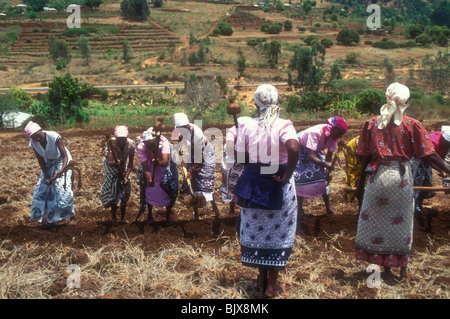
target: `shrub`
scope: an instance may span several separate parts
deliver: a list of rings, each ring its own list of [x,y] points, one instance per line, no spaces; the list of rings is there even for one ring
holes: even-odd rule
[[[305,40],[304,38],[304,42],[308,45],[312,45],[320,43],[319,42],[318,37],[314,35],[312,35],[308,36]]]
[[[247,40],[247,45],[251,46],[252,47],[258,46],[261,43],[266,41],[266,40],[265,36],[264,38],[259,38],[251,39]]]
[[[358,33],[354,30],[349,29],[347,28],[343,28],[338,34],[336,39],[338,43],[342,44],[343,45],[350,45],[353,43],[359,43],[360,41],[360,37]]]
[[[224,21],[223,21],[219,23],[213,31],[214,36],[215,35],[219,35],[230,36],[233,34],[233,30],[230,24]]]
[[[279,24],[275,24],[271,26],[267,29],[267,33],[272,34],[279,34],[282,30],[282,26]]]
[[[359,95],[359,99],[356,105],[358,111],[362,113],[374,114],[378,114],[381,107],[386,101],[385,91],[378,89],[367,89],[362,91]]]
[[[325,106],[326,106],[330,103],[331,99],[326,95],[320,92],[314,91],[310,92],[306,92],[302,94],[299,106],[302,109],[310,111],[319,110],[324,110]]]
[[[326,48],[331,48],[329,47],[333,46],[333,43],[331,39],[329,38],[324,38],[320,41],[321,45],[322,45]]]
[[[432,43],[433,42],[431,36],[430,36],[426,34],[421,34],[415,38],[415,42],[420,45],[427,45]]]
[[[285,30],[287,31],[291,31],[293,27],[293,25],[291,21],[290,20],[286,20],[283,25]]]
[[[292,97],[291,95],[289,99],[287,102],[286,111],[290,113],[293,113],[300,112],[304,111],[301,106],[299,97],[294,95]]]

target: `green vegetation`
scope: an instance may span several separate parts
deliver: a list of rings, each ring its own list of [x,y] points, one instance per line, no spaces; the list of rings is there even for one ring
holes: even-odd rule
[[[66,37],[78,37],[82,35],[87,36],[94,34],[98,35],[111,34],[115,34],[119,33],[119,31],[118,27],[114,26],[83,26],[79,28],[68,28],[63,31],[62,35]]]

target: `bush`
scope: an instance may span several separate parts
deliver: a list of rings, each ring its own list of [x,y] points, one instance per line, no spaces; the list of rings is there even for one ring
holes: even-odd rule
[[[326,48],[331,48],[329,47],[333,46],[333,43],[331,39],[329,38],[324,38],[320,41],[321,45],[322,45]]]
[[[254,38],[256,39],[251,39],[247,40],[247,45],[253,47],[257,46],[261,43],[266,41],[266,38]]]
[[[350,45],[353,43],[359,43],[360,41],[360,37],[358,33],[354,30],[349,29],[347,28],[343,28],[338,34],[336,39],[338,43],[342,44],[343,45]]]
[[[330,103],[331,99],[326,95],[320,92],[313,91],[311,92],[306,92],[302,94],[299,106],[302,109],[310,111],[320,110],[324,110],[326,106]]]
[[[230,36],[233,34],[233,30],[230,24],[224,21],[223,21],[219,23],[213,31],[214,36],[215,35],[219,35]]]
[[[287,102],[286,111],[290,113],[293,113],[300,112],[304,111],[301,106],[299,97],[294,95],[292,97],[291,95],[289,99]]]
[[[283,25],[285,30],[287,31],[291,31],[293,27],[293,25],[291,21],[290,20],[286,20]]]
[[[279,34],[282,30],[282,26],[279,24],[275,24],[271,26],[267,29],[267,33],[272,34]]]
[[[308,45],[312,45],[320,43],[319,42],[318,37],[314,35],[312,35],[308,36],[305,40],[304,38],[304,42]]]
[[[149,5],[147,0],[123,0],[120,4],[121,13],[123,17],[132,19],[135,18],[147,19],[149,17],[150,13]]]
[[[367,89],[362,91],[359,95],[359,99],[356,105],[358,111],[362,113],[374,114],[378,114],[381,106],[385,104],[386,100],[385,91],[378,89]]]
[[[432,43],[433,42],[432,37],[426,34],[421,34],[415,38],[415,42],[420,45],[427,45]]]

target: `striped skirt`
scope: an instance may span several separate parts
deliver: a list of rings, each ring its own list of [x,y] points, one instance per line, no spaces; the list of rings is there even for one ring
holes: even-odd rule
[[[413,179],[410,162],[387,161],[381,162],[375,173],[369,177],[360,212],[358,222],[356,240],[356,259],[388,267],[407,267],[412,243],[413,233],[414,208],[413,189]]]
[[[127,203],[130,197],[131,193],[131,184],[129,180],[122,186],[121,183],[119,171],[117,167],[113,165],[109,165],[106,157],[104,157],[103,166],[103,184],[101,190],[101,200],[103,208],[108,208],[113,205],[123,204]],[[123,172],[126,172],[127,168],[126,161],[122,165]]]

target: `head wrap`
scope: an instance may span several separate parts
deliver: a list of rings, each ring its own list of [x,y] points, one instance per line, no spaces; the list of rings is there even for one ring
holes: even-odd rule
[[[378,128],[381,129],[385,128],[393,117],[394,121],[394,124],[398,126],[402,122],[403,114],[404,110],[408,107],[407,102],[410,96],[409,88],[402,84],[395,82],[388,87],[386,91],[386,95],[387,103],[381,107],[380,112],[381,116],[378,118],[377,123]]]
[[[441,131],[442,131],[442,135],[446,141],[450,142],[450,126],[442,126]]]
[[[189,124],[189,120],[186,114],[182,113],[175,113],[174,116],[174,121],[175,127],[177,127],[184,126]]]
[[[267,131],[279,117],[280,110],[277,105],[278,101],[278,90],[273,86],[268,84],[264,84],[259,86],[255,92],[255,96],[254,98],[256,106],[260,109],[260,117],[259,121],[262,122]]]
[[[348,130],[348,126],[346,120],[343,118],[339,116],[335,116],[328,119],[328,123],[330,126],[334,126],[346,131]]]
[[[123,126],[116,126],[114,130],[114,135],[117,137],[128,137],[128,128],[129,127],[121,125]]]
[[[155,139],[155,136],[153,134],[153,127],[151,127],[143,133],[143,139],[144,143],[146,141]]]
[[[25,126],[24,130],[28,138],[31,138],[32,135],[42,129],[39,125],[40,124],[34,123],[36,122],[29,121],[27,125]]]

